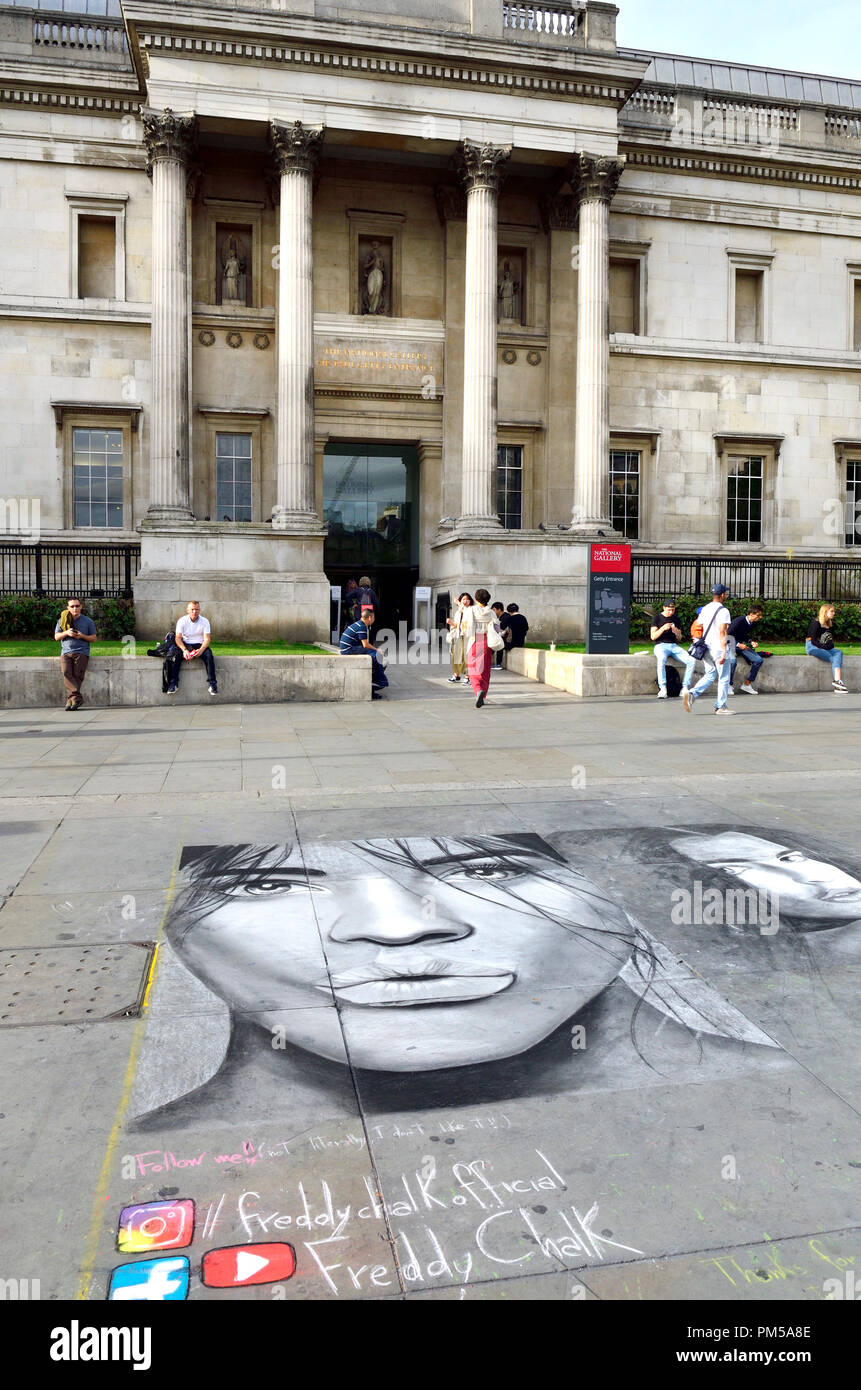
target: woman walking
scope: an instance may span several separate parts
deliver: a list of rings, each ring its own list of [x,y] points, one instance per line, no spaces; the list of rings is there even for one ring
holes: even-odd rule
[[[842,678],[843,651],[834,645],[833,626],[836,610],[834,605],[826,603],[820,606],[817,618],[811,621],[805,646],[806,653],[831,664],[832,668],[832,688],[834,693],[848,693]]]
[[[495,614],[489,606],[491,597],[487,589],[476,589],[474,604],[465,610],[462,622],[469,680],[476,697],[476,708],[481,708],[484,704],[489,685],[493,649],[488,641],[488,631],[501,641],[501,637]]]
[[[463,627],[463,616],[466,610],[472,606],[472,597],[468,592],[464,592],[458,596],[457,603],[453,616],[446,620],[449,629],[447,637],[450,647],[450,657],[452,673],[448,679],[450,683],[457,683],[467,676],[466,654]]]

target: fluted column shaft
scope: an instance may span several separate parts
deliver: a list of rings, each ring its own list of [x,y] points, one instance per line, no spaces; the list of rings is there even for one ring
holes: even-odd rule
[[[488,145],[476,146],[464,141],[458,156],[459,170],[467,191],[464,344],[464,376],[462,452],[462,499],[459,526],[496,530],[500,526],[496,504],[497,446],[497,223],[498,191],[510,149]]]
[[[163,112],[144,112],[144,136],[148,152],[147,170],[152,179],[151,338],[152,405],[150,428],[150,503],[146,518],[153,522],[192,521],[190,502],[189,437],[188,284],[186,199],[188,171],[196,136],[194,117],[178,117],[168,109]]]
[[[609,205],[620,179],[623,162],[580,154],[570,178],[579,196],[578,320],[576,372],[575,474],[573,528],[611,530],[609,494]]]
[[[312,201],[313,197],[313,174],[323,131],[306,129],[298,121],[289,127],[274,123],[270,128],[270,139],[280,180],[279,269],[277,352],[276,502],[272,524],[281,530],[304,530],[318,526],[315,504],[314,418],[313,245]]]

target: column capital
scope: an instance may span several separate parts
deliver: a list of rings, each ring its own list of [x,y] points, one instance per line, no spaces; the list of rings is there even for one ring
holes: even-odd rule
[[[506,173],[505,166],[511,154],[511,146],[497,146],[487,142],[477,145],[467,139],[459,144],[455,157],[456,170],[467,192],[477,188],[483,188],[498,192]]]
[[[324,132],[322,127],[307,127],[297,120],[292,125],[274,121],[269,123],[269,146],[278,176],[295,171],[313,174],[319,158]]]
[[[160,111],[145,109],[141,111],[147,155],[146,174],[152,179],[154,163],[158,160],[175,160],[188,167],[192,161],[197,147],[197,118],[193,115],[177,115],[170,107]]]
[[[609,205],[616,192],[625,164],[624,156],[617,159],[606,156],[597,156],[581,151],[575,157],[570,170],[570,181],[580,203],[591,201],[600,201]]]
[[[540,202],[540,210],[544,231],[573,231],[577,228],[578,212],[577,198],[569,194],[546,195]]]

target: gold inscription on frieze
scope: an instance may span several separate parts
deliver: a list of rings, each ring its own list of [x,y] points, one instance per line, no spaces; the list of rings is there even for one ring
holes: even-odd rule
[[[316,370],[335,369],[384,371],[426,373],[432,369],[431,359],[426,352],[367,347],[339,346],[326,346],[318,351],[315,364]]]

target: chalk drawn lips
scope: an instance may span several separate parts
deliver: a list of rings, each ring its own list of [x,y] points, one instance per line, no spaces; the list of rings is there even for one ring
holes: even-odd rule
[[[376,962],[334,974],[330,986],[339,1000],[364,1007],[403,1007],[422,1004],[465,1002],[490,997],[508,988],[516,978],[513,972],[500,967],[477,964],[457,964],[443,960],[425,958],[420,960],[405,960],[397,966]],[[317,988],[329,990],[329,982]]]

